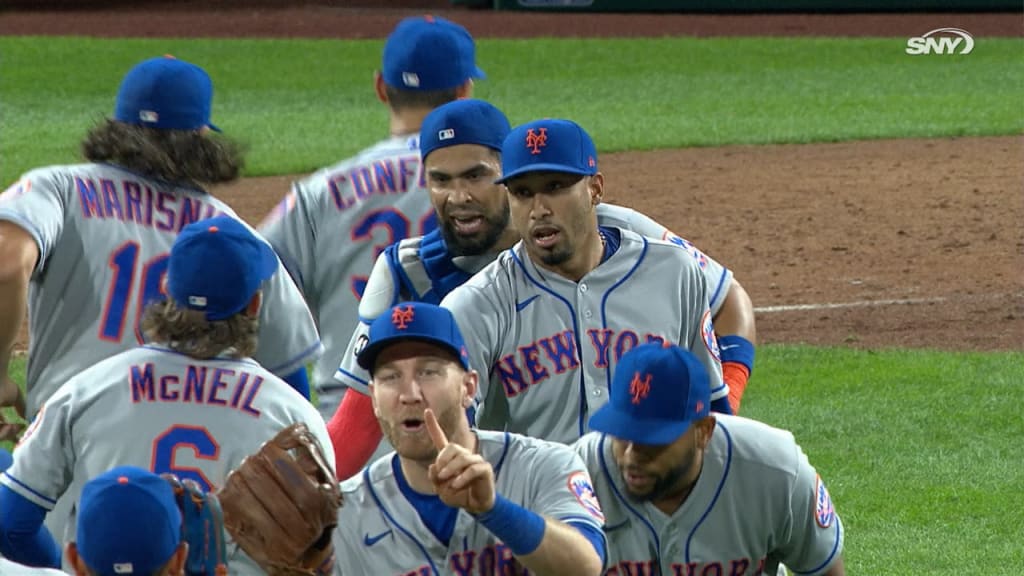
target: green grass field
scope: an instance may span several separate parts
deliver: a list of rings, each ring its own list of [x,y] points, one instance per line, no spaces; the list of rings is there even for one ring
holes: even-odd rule
[[[545,116],[568,116],[589,128],[602,151],[748,143],[828,141],[871,138],[1017,134],[1024,133],[1022,40],[981,38],[969,57],[909,57],[903,53],[904,39],[677,39],[480,41],[479,61],[490,77],[478,84],[477,95],[501,105],[514,123]],[[1024,425],[1018,409],[1024,402],[1024,353],[877,352],[770,345],[760,347],[756,372],[744,402],[744,414],[792,430],[827,481],[847,529],[846,558],[849,574],[1017,574],[1024,561],[1020,540],[1024,519],[1012,510],[1024,486],[1019,469]],[[333,161],[375,141],[383,134],[384,113],[372,97],[370,81],[381,47],[380,41],[265,41],[40,39],[0,37],[1,175],[6,183],[33,166],[76,161],[76,144],[84,129],[111,110],[116,85],[124,71],[141,58],[169,52],[207,67],[216,84],[214,122],[251,147],[249,175],[303,172]],[[15,377],[23,381],[24,363],[17,361]]]

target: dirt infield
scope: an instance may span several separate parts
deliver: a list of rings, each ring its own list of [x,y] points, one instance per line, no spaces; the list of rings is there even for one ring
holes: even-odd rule
[[[758,312],[759,341],[866,347],[925,347],[955,350],[1019,350],[1024,342],[1024,203],[1022,199],[1024,137],[1016,137],[873,141],[815,145],[743,146],[610,154],[599,159],[609,187],[608,201],[634,207],[655,217],[730,267],[751,295]],[[467,26],[476,36],[737,35],[910,36],[945,26],[961,27],[978,36],[1022,36],[1020,14],[768,15],[739,16],[689,15],[625,15],[547,16],[462,10],[441,12]],[[150,12],[127,6],[116,10],[4,12],[0,18],[0,34],[69,34],[111,36],[240,36],[381,37],[402,17],[426,7],[446,7],[448,2],[405,2],[414,9],[374,10],[352,7],[351,2],[311,3],[299,8],[277,9],[257,1],[231,11],[182,3]],[[250,179],[217,191],[251,222],[256,222],[285,194],[290,177]]]

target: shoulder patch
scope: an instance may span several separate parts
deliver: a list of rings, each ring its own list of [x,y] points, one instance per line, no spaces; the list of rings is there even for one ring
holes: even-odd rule
[[[12,201],[28,192],[31,188],[32,181],[28,179],[22,179],[12,185],[0,195],[0,204],[10,201]]]
[[[15,450],[22,445],[35,433],[42,421],[46,410],[46,404],[44,403],[40,408],[33,419],[24,432],[22,436],[18,441],[15,447]]]
[[[708,263],[707,256],[699,249],[689,241],[681,237],[670,231],[666,230],[663,240],[679,246],[686,250],[694,259],[702,269],[707,267]]]
[[[815,519],[817,524],[822,528],[829,528],[834,520],[835,516],[835,510],[829,494],[824,484],[819,475],[817,475],[815,483],[815,498],[816,502],[815,509]]]
[[[604,515],[589,478],[587,474],[581,471],[576,471],[569,476],[568,481],[568,487],[581,505],[593,516],[603,524],[605,519]]]
[[[280,220],[294,209],[297,204],[297,196],[294,188],[269,212],[259,226],[260,230]]]
[[[716,336],[714,332],[713,324],[710,310],[709,309],[705,311],[702,321],[702,333],[706,346],[713,357],[720,362],[720,351]]]

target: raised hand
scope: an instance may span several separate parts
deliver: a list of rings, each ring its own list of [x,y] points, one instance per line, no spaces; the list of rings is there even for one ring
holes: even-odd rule
[[[423,414],[428,433],[438,451],[438,456],[428,470],[429,477],[442,501],[447,505],[464,509],[472,514],[477,515],[492,510],[495,500],[495,490],[493,470],[490,464],[480,456],[457,444],[449,443],[432,410],[427,408]]]

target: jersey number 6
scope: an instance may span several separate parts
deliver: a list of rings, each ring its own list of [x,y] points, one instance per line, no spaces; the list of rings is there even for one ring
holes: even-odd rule
[[[142,277],[136,288],[135,280],[140,248],[138,242],[130,241],[123,244],[112,252],[107,265],[114,271],[105,305],[102,311],[99,333],[99,338],[103,340],[118,343],[122,341],[124,328],[128,313],[129,303],[138,291],[134,333],[139,344],[145,343],[141,330],[141,321],[146,305],[163,297],[161,287],[168,265],[168,253],[155,256],[143,264],[141,272]]]
[[[172,473],[182,480],[190,479],[196,482],[207,492],[211,491],[213,484],[203,473],[200,469],[191,467],[180,467],[175,465],[175,455],[178,449],[191,449],[196,459],[215,461],[219,458],[219,445],[206,428],[186,425],[178,425],[170,427],[153,441],[151,468],[155,474]]]

